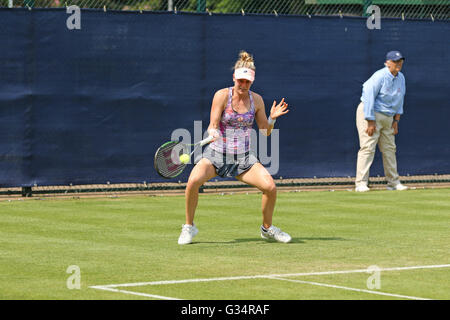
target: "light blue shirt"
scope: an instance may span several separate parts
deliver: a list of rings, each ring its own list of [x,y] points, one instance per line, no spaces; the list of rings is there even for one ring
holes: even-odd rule
[[[404,96],[406,92],[405,78],[403,74],[400,72],[394,77],[387,67],[386,67],[375,72],[363,85],[361,100],[364,104],[364,115],[366,120],[375,120],[375,111],[389,116],[393,116],[396,114],[403,114]]]

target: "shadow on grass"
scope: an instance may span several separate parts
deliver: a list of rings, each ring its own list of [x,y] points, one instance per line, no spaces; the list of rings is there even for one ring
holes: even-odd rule
[[[228,241],[205,241],[193,242],[193,244],[233,244],[250,242],[273,243],[278,243],[274,240],[267,240],[259,238],[239,238],[234,240]],[[347,241],[347,239],[339,237],[293,237],[290,243],[288,244],[304,243],[308,241]]]

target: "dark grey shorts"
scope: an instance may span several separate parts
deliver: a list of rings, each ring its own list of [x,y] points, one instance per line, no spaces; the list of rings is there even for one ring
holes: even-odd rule
[[[222,177],[235,177],[245,172],[251,168],[255,163],[259,162],[257,158],[253,153],[249,152],[244,153],[240,154],[226,154],[214,150],[208,145],[203,152],[203,158],[207,159],[212,163],[215,168],[218,175]]]

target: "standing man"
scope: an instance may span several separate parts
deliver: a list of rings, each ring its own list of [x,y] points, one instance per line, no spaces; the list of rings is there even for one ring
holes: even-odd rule
[[[382,154],[383,164],[388,190],[406,190],[408,188],[400,183],[397,169],[395,135],[399,132],[399,126],[400,118],[403,113],[404,96],[406,91],[404,75],[400,72],[405,60],[404,56],[398,51],[389,51],[386,56],[385,68],[376,71],[363,85],[361,100],[356,113],[356,123],[359,135],[360,147],[358,154],[355,187],[355,192],[365,192],[370,190],[368,186],[369,175],[369,171],[373,161],[377,144]]]

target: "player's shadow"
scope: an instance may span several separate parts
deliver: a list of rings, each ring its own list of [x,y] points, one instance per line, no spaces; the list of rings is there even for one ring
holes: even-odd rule
[[[347,239],[339,237],[298,237],[296,238],[292,238],[292,242],[300,243],[304,243],[310,241],[347,241]]]
[[[213,242],[203,241],[196,242],[194,243],[201,244],[208,244],[206,243],[213,244],[211,243],[218,244],[233,244],[249,242],[275,243],[277,242],[274,240],[266,240],[259,238],[255,237],[253,238],[240,238],[229,241],[217,241]],[[347,241],[347,239],[339,237],[293,237],[290,243],[291,244],[295,244],[295,243],[299,244],[304,243],[310,241]]]

